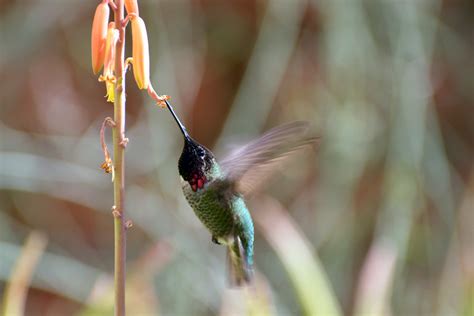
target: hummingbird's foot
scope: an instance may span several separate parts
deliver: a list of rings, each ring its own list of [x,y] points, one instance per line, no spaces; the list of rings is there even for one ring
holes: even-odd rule
[[[211,239],[213,243],[214,243],[218,245],[222,245],[221,244],[215,236],[213,235]]]

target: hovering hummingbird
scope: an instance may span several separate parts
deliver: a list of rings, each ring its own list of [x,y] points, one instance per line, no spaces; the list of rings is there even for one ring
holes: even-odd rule
[[[186,129],[177,116],[169,102],[165,101],[167,106],[183,135],[184,139],[184,146],[179,160],[178,167],[184,195],[197,216],[210,232],[214,243],[227,246],[228,261],[230,265],[231,281],[235,285],[250,284],[253,275],[254,231],[252,218],[243,198],[249,195],[289,154],[309,145],[315,144],[317,138],[304,136],[309,126],[307,122],[293,122],[272,129],[259,138],[236,150],[218,163],[211,151],[190,137]]]

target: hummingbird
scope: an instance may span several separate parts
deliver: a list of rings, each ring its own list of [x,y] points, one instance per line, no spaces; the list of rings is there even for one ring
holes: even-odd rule
[[[186,199],[198,218],[210,232],[212,242],[227,247],[227,255],[232,285],[250,285],[253,278],[254,241],[254,227],[251,215],[244,199],[250,195],[290,154],[302,148],[316,143],[317,138],[304,136],[309,126],[307,122],[298,121],[286,124],[272,129],[259,138],[243,146],[236,149],[219,162],[211,151],[191,137],[167,100],[165,100],[166,105],[177,124],[184,138],[184,145],[178,164],[178,169],[181,180],[182,190]]]

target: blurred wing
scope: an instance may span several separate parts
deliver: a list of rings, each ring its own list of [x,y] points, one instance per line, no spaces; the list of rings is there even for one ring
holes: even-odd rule
[[[233,189],[245,195],[255,190],[273,174],[276,169],[280,166],[294,153],[300,149],[307,147],[316,145],[318,139],[314,137],[306,137],[305,135],[308,129],[308,123],[297,121],[280,126],[270,130],[261,137],[236,150],[223,160],[220,164],[228,179],[233,185]]]

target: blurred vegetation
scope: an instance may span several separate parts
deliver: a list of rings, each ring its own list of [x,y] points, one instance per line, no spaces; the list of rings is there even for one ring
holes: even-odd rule
[[[256,221],[256,249],[257,287],[254,294],[227,288],[225,250],[211,243],[210,237],[182,196],[176,165],[183,142],[170,116],[133,85],[128,88],[127,127],[130,143],[127,148],[126,205],[134,225],[128,236],[128,308],[131,315],[275,314],[280,315],[474,315],[474,176],[473,161],[474,139],[474,41],[474,4],[471,0],[375,1],[330,0],[202,1],[142,0],[140,12],[147,24],[152,58],[153,83],[158,92],[171,95],[176,109],[196,139],[220,154],[276,125],[293,120],[309,120],[322,141],[318,152],[303,152],[269,183],[266,190],[248,202]],[[113,265],[112,184],[99,167],[103,160],[99,142],[99,128],[104,117],[112,114],[112,107],[104,100],[105,90],[92,73],[90,63],[90,29],[96,1],[67,0],[7,1],[0,1],[0,253],[0,298],[14,285],[17,273],[32,277],[25,304],[26,315],[108,315],[112,308],[111,280]],[[18,272],[24,254],[35,245],[25,241],[33,230],[48,236],[47,248],[30,250],[37,259]]]

